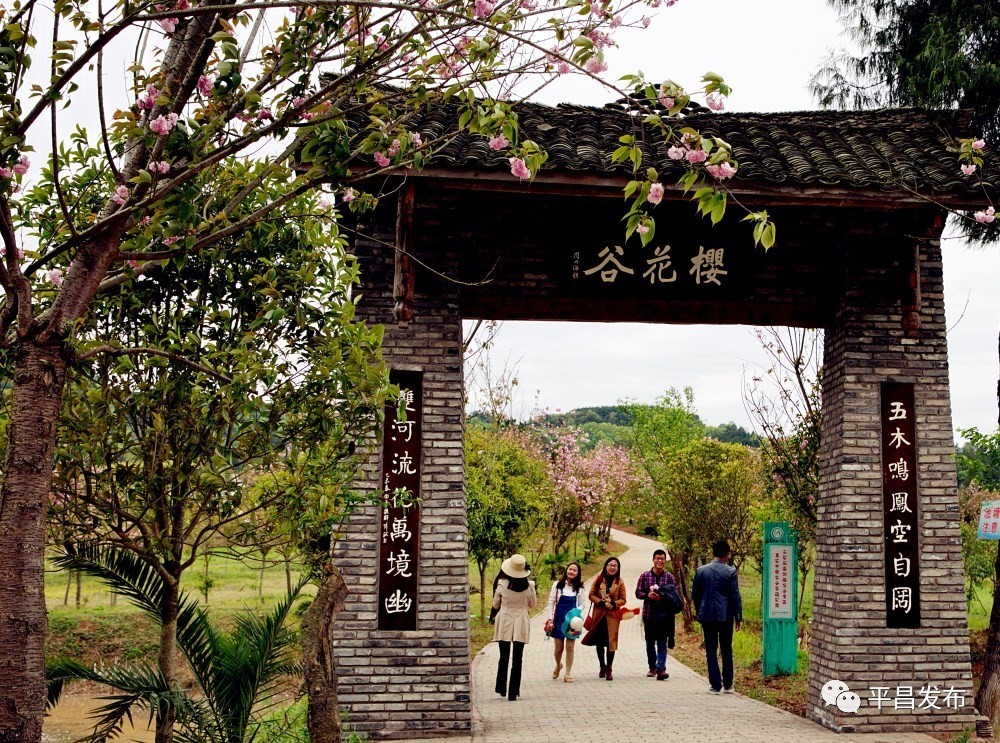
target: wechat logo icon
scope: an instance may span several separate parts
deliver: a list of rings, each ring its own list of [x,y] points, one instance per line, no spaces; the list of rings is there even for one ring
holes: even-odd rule
[[[846,713],[856,713],[861,705],[861,700],[859,696],[850,690],[845,682],[838,680],[831,680],[824,685],[821,690],[821,695],[827,706],[835,704],[840,711]]]

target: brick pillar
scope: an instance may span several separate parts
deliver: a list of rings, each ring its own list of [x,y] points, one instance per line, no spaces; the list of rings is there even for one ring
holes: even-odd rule
[[[823,387],[823,418],[814,601],[810,653],[808,716],[831,728],[847,732],[920,731],[956,731],[974,723],[972,689],[949,387],[940,241],[931,239],[920,242],[920,329],[903,331],[904,302],[885,306],[886,278],[906,269],[905,259],[892,264],[873,243],[857,247],[864,260],[847,259],[842,297],[834,325],[827,330]],[[918,448],[921,596],[921,626],[917,629],[886,628],[881,453],[879,411],[881,381],[914,383]],[[912,686],[917,706],[921,702],[920,687],[956,688],[964,697],[965,707],[947,710],[942,697],[939,710],[879,709],[869,703],[870,686],[889,686],[895,699],[897,687]],[[862,698],[858,714],[846,714],[821,699],[821,685],[837,678]]]
[[[455,285],[420,274],[416,279],[415,317],[404,330],[392,318],[394,216],[379,210],[378,223],[363,230],[377,239],[360,239],[354,247],[359,260],[362,279],[359,313],[368,323],[385,325],[384,356],[391,368],[423,371],[424,408],[422,453],[419,606],[416,632],[377,631],[378,508],[370,507],[352,516],[333,554],[351,592],[336,625],[334,638],[340,703],[348,718],[345,729],[363,732],[376,739],[425,738],[454,734],[471,734],[471,702],[467,535],[464,484],[463,376],[461,346],[461,327]],[[371,492],[377,490],[382,447],[378,447],[359,487]]]

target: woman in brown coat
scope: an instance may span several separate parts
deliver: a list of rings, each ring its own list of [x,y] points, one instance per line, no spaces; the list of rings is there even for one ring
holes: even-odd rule
[[[627,598],[626,587],[620,575],[620,564],[617,558],[611,557],[606,560],[602,571],[596,578],[592,585],[589,596],[592,603],[592,618],[591,629],[582,641],[583,645],[596,646],[600,668],[599,677],[609,681],[613,680],[612,666],[617,648],[620,620],[617,611],[626,605]]]
[[[530,638],[530,623],[529,610],[537,605],[535,582],[528,580],[530,569],[522,555],[516,553],[502,563],[501,570],[509,577],[499,580],[493,601],[493,607],[499,610],[495,620],[494,641],[498,642],[500,651],[495,690],[500,696],[507,695],[510,701],[516,701],[519,696],[523,650]],[[509,683],[507,676],[512,646],[513,652]]]

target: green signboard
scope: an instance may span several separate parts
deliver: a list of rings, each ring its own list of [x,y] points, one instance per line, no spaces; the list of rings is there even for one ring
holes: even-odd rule
[[[763,635],[763,676],[794,674],[797,669],[797,598],[798,594],[797,561],[797,536],[787,522],[765,522],[764,527],[764,573],[762,583]]]

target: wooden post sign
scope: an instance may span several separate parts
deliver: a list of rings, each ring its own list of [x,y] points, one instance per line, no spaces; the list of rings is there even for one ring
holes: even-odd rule
[[[379,561],[378,602],[378,630],[412,631],[417,629],[420,512],[417,500],[420,494],[422,395],[422,372],[392,370],[390,374],[390,382],[400,387],[400,406],[391,403],[386,406],[383,441],[382,498]],[[399,406],[406,414],[400,415]],[[407,494],[399,495],[402,488]]]
[[[906,383],[886,383],[881,384],[881,433],[886,592],[886,619],[888,628],[920,628],[919,555],[919,493],[918,489],[914,400],[914,385]]]

